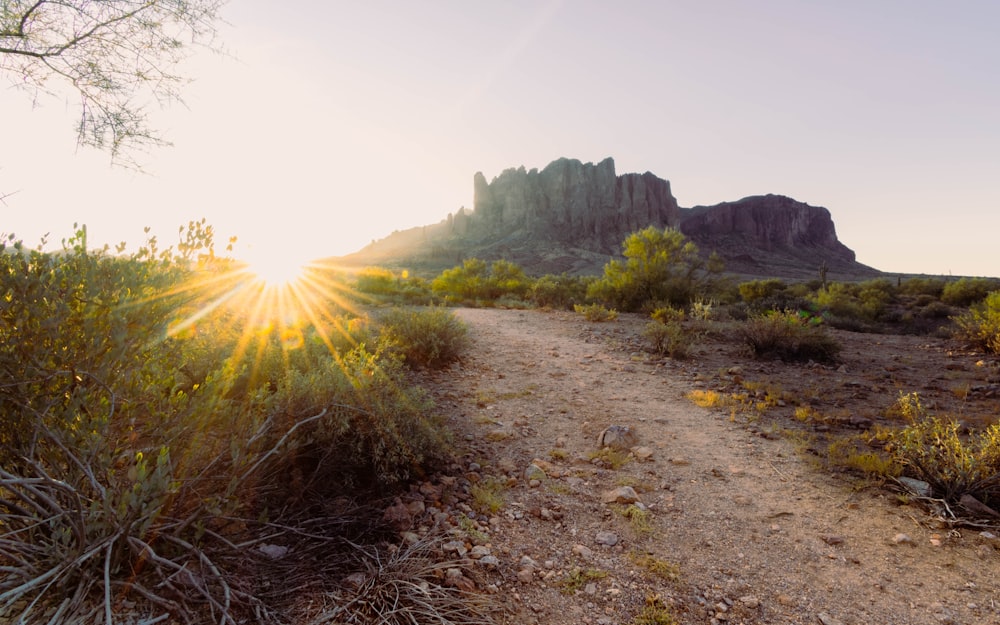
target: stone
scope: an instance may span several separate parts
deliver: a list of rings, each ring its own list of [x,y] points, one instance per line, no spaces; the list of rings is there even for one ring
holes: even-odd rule
[[[544,470],[536,464],[532,463],[525,469],[524,474],[525,480],[530,482],[533,480],[544,480],[547,476]]]
[[[635,446],[638,442],[638,435],[630,427],[626,426],[612,425],[602,431],[598,438],[598,448],[610,448],[620,450],[628,450]]]
[[[636,459],[640,461],[648,461],[652,460],[652,456],[654,455],[654,451],[650,447],[642,446],[638,446],[640,447],[635,447],[631,450]]]
[[[824,612],[822,612],[817,615],[817,618],[822,625],[843,625],[843,622],[835,618]]]
[[[932,491],[930,484],[924,481],[907,477],[900,477],[896,480],[911,493],[920,497],[931,497]]]
[[[531,583],[534,578],[534,569],[522,569],[517,572],[516,576],[519,582],[526,584]]]
[[[581,544],[573,545],[572,553],[584,559],[591,559],[594,554],[593,550],[586,546]]]
[[[640,498],[632,486],[623,486],[607,491],[602,494],[602,501],[605,503],[630,504],[640,501]]]
[[[448,553],[456,553],[460,557],[464,557],[468,552],[464,542],[456,540],[447,542],[442,545],[443,550]]]
[[[991,517],[996,518],[1000,517],[999,513],[991,507],[983,503],[970,494],[966,493],[960,498],[959,503],[971,514],[982,517]]]
[[[469,557],[474,560],[478,560],[490,555],[490,549],[483,545],[476,545],[471,549],[469,553]]]
[[[754,610],[760,607],[760,600],[756,596],[750,595],[739,597],[738,602],[748,609]]]
[[[839,535],[829,534],[821,536],[821,539],[827,544],[832,546],[844,544],[844,538]]]
[[[494,568],[499,567],[500,563],[499,559],[495,556],[491,555],[485,555],[476,561],[478,565],[490,568]]]
[[[618,535],[610,531],[603,530],[598,532],[595,537],[595,543],[606,546],[614,546],[618,544],[619,540]]]
[[[264,543],[258,546],[258,551],[272,560],[277,560],[283,558],[289,552],[289,548],[285,546]]]

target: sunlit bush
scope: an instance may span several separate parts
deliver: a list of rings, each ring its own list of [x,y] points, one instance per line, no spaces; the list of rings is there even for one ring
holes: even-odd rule
[[[1000,354],[1000,291],[993,291],[987,295],[984,301],[974,306],[967,312],[954,318],[957,329],[957,336],[979,349],[989,353]]]
[[[413,309],[395,308],[379,316],[382,333],[390,342],[406,363],[419,367],[439,368],[455,361],[465,348],[467,341],[467,326],[448,309],[439,307]]]

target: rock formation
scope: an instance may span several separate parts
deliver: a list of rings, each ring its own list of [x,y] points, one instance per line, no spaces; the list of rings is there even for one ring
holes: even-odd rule
[[[533,240],[568,244],[603,253],[613,253],[619,249],[622,241],[631,232],[652,225],[659,227],[676,226],[681,222],[679,208],[670,188],[670,183],[650,173],[616,175],[613,159],[608,158],[595,165],[565,158],[552,162],[542,170],[508,169],[488,183],[481,171],[474,175],[474,208],[468,219],[472,236],[515,240],[519,243]]]
[[[854,270],[869,274],[874,271],[855,262],[855,253],[840,242],[830,212],[826,208],[810,205],[785,196],[770,195],[754,196],[710,206],[700,206],[682,210],[680,230],[700,247],[714,249],[727,260],[727,264],[744,268],[755,265],[802,265],[809,270],[822,263],[833,269]]]
[[[435,272],[458,264],[470,256],[486,260],[507,259],[519,264],[532,274],[568,273],[599,275],[609,258],[621,255],[622,242],[629,234],[649,226],[678,228],[706,253],[717,252],[732,273],[778,277],[814,277],[822,263],[835,275],[859,277],[879,274],[876,270],[856,262],[854,253],[838,240],[829,210],[779,195],[755,196],[711,206],[680,208],[668,182],[650,173],[617,175],[611,157],[596,164],[561,158],[541,169],[509,168],[489,182],[480,171],[473,176],[474,204],[473,209],[462,208],[438,224],[397,232],[343,260],[356,263],[401,265]]]

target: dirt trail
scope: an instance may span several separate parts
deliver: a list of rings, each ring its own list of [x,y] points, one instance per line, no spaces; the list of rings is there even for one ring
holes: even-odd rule
[[[721,412],[700,408],[684,398],[698,372],[697,355],[685,363],[654,361],[628,347],[640,320],[593,324],[572,313],[463,309],[456,312],[469,326],[472,344],[463,363],[436,377],[438,404],[461,425],[468,453],[464,461],[473,481],[493,476],[509,478],[505,508],[488,521],[490,548],[502,564],[486,581],[518,611],[511,623],[630,623],[651,594],[658,594],[683,623],[881,624],[1000,624],[1000,555],[996,538],[971,530],[936,529],[924,512],[877,488],[857,489],[814,468],[788,439],[763,437]],[[600,431],[611,425],[627,426],[638,432],[638,444],[652,451],[651,460],[629,462],[614,470],[590,462]],[[632,485],[649,512],[650,527],[645,528],[621,514],[625,507],[602,503],[602,493],[623,485]],[[636,563],[644,554],[679,566],[680,581],[663,580]],[[533,487],[523,474],[533,459],[541,459],[548,475]],[[583,580],[579,588],[567,588],[566,579]],[[611,532],[619,541],[609,547],[607,534]]]

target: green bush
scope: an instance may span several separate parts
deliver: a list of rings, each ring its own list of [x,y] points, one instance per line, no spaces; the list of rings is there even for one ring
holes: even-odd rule
[[[624,261],[614,259],[605,265],[603,278],[590,284],[587,295],[589,299],[628,311],[639,311],[645,306],[667,304],[684,309],[697,295],[709,295],[714,278],[722,271],[722,260],[714,254],[706,261],[700,254],[697,246],[677,230],[667,228],[663,231],[651,226],[643,230],[630,234],[623,243]]]
[[[968,312],[954,318],[957,329],[957,336],[987,353],[1000,354],[1000,291],[993,291],[986,296],[985,301],[973,306]]]
[[[431,307],[423,309],[412,309],[394,308],[378,317],[383,335],[393,344],[406,363],[417,367],[440,368],[456,360],[467,345],[467,326],[455,316],[453,312],[441,307]]]
[[[944,286],[941,296],[942,301],[953,306],[966,307],[983,300],[989,292],[1000,289],[1000,281],[987,278],[975,278],[963,277],[953,282],[949,282]]]
[[[963,495],[970,495],[989,506],[1000,507],[1000,424],[993,423],[987,429],[966,435],[962,434],[960,425],[954,419],[944,419],[929,415],[923,409],[916,394],[909,394],[900,397],[900,412],[909,418],[909,425],[890,435],[890,448],[895,461],[902,465],[906,475],[930,483],[933,496],[954,504],[960,502]]]
[[[537,307],[571,310],[575,304],[585,303],[588,284],[592,279],[576,276],[572,276],[564,273],[559,275],[546,274],[537,279],[532,286],[530,297]]]
[[[433,292],[451,302],[471,303],[475,302],[490,303],[504,296],[522,300],[531,291],[532,282],[520,267],[510,261],[498,260],[489,265],[483,260],[472,258],[464,261],[462,265],[444,271],[430,283]]]
[[[742,341],[754,357],[790,361],[812,361],[830,363],[835,361],[840,349],[839,343],[829,335],[816,318],[810,318],[790,312],[776,312],[752,318],[743,323],[739,331]]]
[[[740,283],[738,287],[740,295],[743,301],[749,304],[761,299],[772,298],[786,289],[786,285],[781,279],[766,279]]]
[[[666,324],[674,322],[678,323],[684,320],[685,316],[684,310],[667,305],[655,309],[650,315],[652,319],[662,324]]]
[[[901,294],[915,296],[927,296],[936,299],[940,299],[946,283],[943,279],[938,278],[912,277],[899,283],[898,290]]]
[[[618,312],[613,309],[609,309],[597,303],[586,305],[574,305],[575,312],[582,315],[586,320],[594,322],[603,322],[616,320],[618,316]]]
[[[666,355],[675,359],[683,359],[688,356],[690,348],[690,341],[680,322],[675,320],[664,322],[655,320],[648,323],[644,329],[643,335],[651,342],[654,352],[661,356]]]

